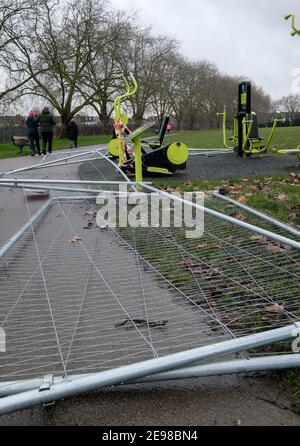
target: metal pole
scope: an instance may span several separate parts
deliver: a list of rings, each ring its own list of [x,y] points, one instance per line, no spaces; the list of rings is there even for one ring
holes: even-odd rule
[[[53,198],[52,198],[45,203],[30,219],[27,223],[26,223],[0,248],[0,260],[4,255],[19,239],[31,226],[33,224],[40,218],[42,214],[46,212],[48,208],[52,205],[55,199]]]
[[[234,339],[217,344],[205,346],[200,348],[138,363],[103,372],[96,375],[88,376],[71,381],[66,381],[56,385],[50,386],[45,390],[34,390],[6,397],[0,399],[0,415],[22,409],[45,403],[47,403],[78,394],[89,392],[103,387],[116,385],[130,381],[139,379],[147,376],[180,368],[191,364],[234,353],[278,342],[297,338],[299,334],[300,325],[295,324],[286,327],[241,338]]]
[[[144,183],[140,183],[141,186],[150,191],[157,193],[170,199],[170,200],[180,202],[187,205],[200,210],[205,213],[227,222],[241,227],[246,229],[250,231],[264,236],[270,239],[272,239],[285,245],[290,246],[295,249],[300,250],[300,242],[284,237],[272,232],[268,231],[264,229],[239,220],[221,213],[205,207],[196,204],[189,201],[168,193],[152,187]]]
[[[127,183],[131,185],[134,192],[138,192],[135,186],[138,183],[134,183],[134,186],[133,184],[128,177],[117,164],[113,162],[110,158],[97,151],[97,154],[102,158],[107,161],[111,164],[112,164],[115,169],[122,175]]]
[[[78,154],[58,159],[59,160],[54,160],[44,163],[39,163],[32,166],[29,166],[11,171],[7,172],[0,173],[0,177],[2,175],[10,175],[16,173],[33,170],[41,168],[45,168],[50,166],[53,164],[58,163],[65,160],[68,160],[84,156],[88,154],[95,153],[96,153],[95,149],[94,151],[90,151],[85,153],[86,154]]]
[[[150,376],[127,382],[124,384],[128,385],[176,380],[189,379],[195,379],[203,377],[216,376],[244,373],[253,373],[264,372],[272,370],[300,368],[300,354],[281,355],[266,357],[254,358],[247,360],[238,360],[227,361],[188,367],[163,373],[150,375]],[[48,377],[22,381],[0,382],[0,398],[9,396],[40,388],[42,384]],[[82,374],[80,375],[68,375],[67,381],[73,381],[90,376],[97,376],[97,374]],[[60,377],[49,377],[53,384],[60,384],[66,381],[66,378]]]
[[[266,372],[266,371],[283,369],[300,368],[300,354],[288,354],[290,355],[274,356],[250,359],[248,360],[235,360],[217,363],[208,364],[175,370],[142,378],[137,381],[130,382],[130,384],[134,384],[158,382],[165,381],[197,378],[213,376],[218,376],[243,373]]]
[[[86,158],[88,159],[83,159],[72,161],[68,161],[60,162],[47,166],[40,165],[40,166],[35,168],[35,170],[37,170],[45,168],[53,168],[63,166],[68,166],[85,162],[86,161],[93,161],[97,158]]]
[[[72,192],[79,193],[95,194],[96,195],[104,193],[106,194],[110,194],[123,195],[123,194],[122,192],[116,191],[114,191],[101,190],[91,189],[69,188],[60,186],[58,187],[48,186],[38,186],[27,184],[20,183],[14,184],[4,183],[0,183],[0,187],[15,188],[17,188],[21,189],[28,188],[31,190],[52,191]],[[128,194],[124,193],[126,195]]]
[[[255,209],[245,205],[228,197],[227,197],[216,192],[212,192],[212,196],[214,197],[235,205],[235,206],[262,219],[273,224],[273,225],[278,227],[296,236],[300,237],[300,231],[296,229],[289,225],[283,223],[278,220],[267,215]]]
[[[2,179],[1,181],[0,179],[0,184],[9,184],[14,185],[18,183],[27,184],[25,183],[32,184],[56,184],[73,185],[71,184],[77,185],[79,184],[82,185],[135,185],[138,183],[134,182],[129,182],[125,183],[121,181],[94,181],[86,180],[88,181],[80,180],[54,180],[32,179]]]

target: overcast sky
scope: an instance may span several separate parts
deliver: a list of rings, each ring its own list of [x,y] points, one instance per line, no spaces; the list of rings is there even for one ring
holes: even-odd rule
[[[111,0],[111,3],[120,9],[135,10],[139,12],[139,22],[143,25],[152,25],[155,34],[164,33],[175,37],[182,43],[182,52],[191,59],[206,59],[215,63],[222,72],[234,75],[242,75],[246,78],[252,79],[275,99],[293,92],[293,72],[298,68],[298,77],[300,77],[300,37],[290,37],[290,24],[283,19],[285,15],[292,12],[298,15],[298,22],[300,28],[300,0],[251,0],[247,2],[239,0]]]

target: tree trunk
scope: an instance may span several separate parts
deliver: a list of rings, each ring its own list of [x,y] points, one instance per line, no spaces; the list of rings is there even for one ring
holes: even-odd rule
[[[63,114],[65,115],[61,115],[61,123],[59,139],[63,139],[67,138],[67,134],[68,126],[69,123],[72,118],[73,117],[68,114]]]
[[[190,118],[189,126],[189,130],[192,131],[194,127],[194,122],[195,122],[194,118]]]
[[[181,117],[177,117],[175,118],[176,120],[176,131],[180,131],[181,129],[182,118]]]
[[[143,114],[141,113],[134,113],[133,118],[134,124],[136,128],[140,127],[142,125],[143,119]]]
[[[110,135],[112,132],[112,127],[109,116],[108,117],[107,105],[107,101],[103,101],[101,104],[101,112],[100,117],[102,132],[106,135]]]

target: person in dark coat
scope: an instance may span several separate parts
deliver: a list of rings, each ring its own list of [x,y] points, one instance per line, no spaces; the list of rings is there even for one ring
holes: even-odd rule
[[[55,120],[48,107],[45,107],[40,115],[39,114],[36,120],[40,127],[40,132],[42,137],[43,143],[43,154],[46,155],[47,146],[48,144],[48,154],[52,153],[52,145],[53,139],[54,127],[56,124]]]
[[[76,148],[78,148],[78,139],[79,131],[77,123],[76,124],[75,120],[71,120],[68,125],[67,132],[67,136],[69,140],[71,149]]]
[[[38,124],[36,120],[37,113],[34,110],[30,111],[29,115],[26,121],[28,140],[29,138],[30,148],[30,152],[31,156],[34,156],[37,150],[38,155],[41,155],[40,144],[40,137],[38,129]]]

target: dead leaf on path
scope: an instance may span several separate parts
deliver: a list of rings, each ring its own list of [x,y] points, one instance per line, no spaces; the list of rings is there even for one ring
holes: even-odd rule
[[[78,242],[76,241],[80,241],[82,240],[79,236],[75,236],[69,240],[69,243],[72,244]]]
[[[97,211],[95,210],[90,210],[86,211],[85,215],[85,219],[88,221],[89,221],[96,217],[97,213]]]

